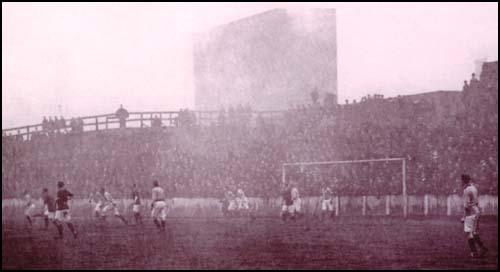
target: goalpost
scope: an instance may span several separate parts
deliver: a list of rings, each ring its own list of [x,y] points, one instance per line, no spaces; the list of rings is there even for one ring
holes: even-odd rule
[[[406,172],[406,158],[386,158],[384,159],[371,159],[357,160],[335,161],[309,162],[288,162],[282,164],[282,182],[284,186],[286,182],[286,171],[287,167],[299,166],[301,167],[305,166],[318,165],[325,165],[346,164],[366,163],[373,162],[380,162],[401,161],[402,186],[403,208],[403,213],[404,217],[407,217],[408,211],[408,199],[407,195]]]

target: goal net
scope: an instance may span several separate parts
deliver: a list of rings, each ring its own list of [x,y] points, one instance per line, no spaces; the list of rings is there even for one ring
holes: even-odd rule
[[[282,164],[282,179],[283,187],[290,182],[297,184],[303,203],[303,207],[306,212],[311,211],[315,212],[318,208],[318,199],[321,195],[322,189],[328,186],[333,192],[333,203],[336,214],[353,214],[368,215],[383,214],[387,215],[399,213],[406,217],[408,212],[407,203],[406,158],[385,158],[380,159],[310,162],[291,162]]]

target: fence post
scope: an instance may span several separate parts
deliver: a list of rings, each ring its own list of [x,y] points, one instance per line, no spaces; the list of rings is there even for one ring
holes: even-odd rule
[[[427,216],[429,211],[429,196],[430,195],[426,194],[424,196],[424,215]]]
[[[364,196],[362,198],[362,215],[365,216],[366,214],[366,202],[367,198],[368,197]]]
[[[143,128],[143,115],[141,112],[140,117],[140,127]]]
[[[385,211],[386,215],[390,215],[390,205],[391,199],[390,195],[386,195],[386,207]]]
[[[447,200],[447,216],[451,216],[451,197],[452,196],[448,195]]]
[[[96,131],[100,130],[99,129],[98,124],[98,117],[96,117],[95,120]]]
[[[31,139],[30,138],[30,131],[29,126],[25,127],[27,128],[27,140]]]
[[[105,127],[107,131],[108,129],[108,117],[106,117],[105,122]]]
[[[402,173],[403,191],[403,214],[405,218],[407,217],[408,213],[408,200],[406,184],[406,159],[403,159],[402,164]]]
[[[340,204],[340,200],[339,196],[336,196],[335,199],[335,216],[338,216],[339,214]]]

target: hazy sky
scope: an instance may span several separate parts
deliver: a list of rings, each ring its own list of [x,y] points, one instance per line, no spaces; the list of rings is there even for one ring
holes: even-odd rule
[[[474,61],[483,58],[498,60],[498,3],[383,3],[214,3],[128,3],[44,4],[2,3],[2,128],[39,123],[43,116],[84,116],[114,112],[121,103],[130,111],[165,110],[176,110],[194,105],[194,89],[192,67],[192,34],[206,31],[218,25],[274,8],[326,7],[337,8],[338,70],[339,101],[358,99],[366,94],[379,93],[388,96],[438,90],[460,90],[463,82],[475,70]]]

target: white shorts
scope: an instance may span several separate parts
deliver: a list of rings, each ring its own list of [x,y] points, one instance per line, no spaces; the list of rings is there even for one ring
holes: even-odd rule
[[[249,209],[249,205],[248,200],[243,200],[244,199],[240,200],[237,200],[238,208],[239,209],[247,209],[247,210]]]
[[[29,217],[33,216],[33,215],[35,211],[35,205],[33,204],[31,204],[25,208],[24,212],[25,216],[31,216]]]
[[[473,214],[475,215],[470,215],[465,217],[464,220],[464,232],[468,233],[477,234],[478,232],[478,228],[479,214]]]
[[[293,203],[294,211],[296,212],[300,212],[301,210],[301,200],[302,199],[298,198],[294,200]]]
[[[237,204],[235,200],[230,200],[229,203],[228,207],[228,211],[231,211],[236,210],[237,206]]]
[[[103,209],[102,208],[102,212],[103,214],[107,213],[107,212],[112,210],[114,213],[114,215],[120,215],[120,214],[116,206],[116,204],[112,203],[108,203],[110,204],[105,205]]]
[[[44,214],[48,219],[53,220],[55,217],[55,212],[50,212],[46,209],[44,212]]]
[[[98,203],[97,203],[94,209],[95,212],[99,212],[100,214],[102,207],[102,203],[100,202]]]
[[[166,220],[167,206],[165,201],[156,201],[155,203],[154,201],[153,208],[151,214],[151,216],[155,219],[161,218],[159,219],[163,220]]]
[[[322,200],[321,207],[322,211],[333,211],[333,200],[331,199],[327,200]]]
[[[133,204],[132,209],[133,212],[135,213],[139,213],[140,211],[140,209],[141,205],[139,204]]]
[[[63,222],[67,222],[71,221],[71,216],[68,208],[64,210],[56,210],[55,215],[55,220],[57,220]]]
[[[289,205],[283,204],[282,207],[282,212],[294,213],[296,210],[294,205],[292,204],[293,205]]]

